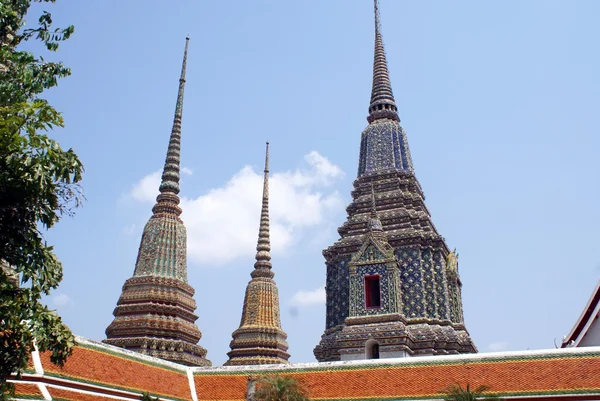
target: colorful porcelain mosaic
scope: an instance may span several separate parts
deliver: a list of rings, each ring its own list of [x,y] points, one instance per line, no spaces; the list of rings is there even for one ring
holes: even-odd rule
[[[356,351],[361,341],[379,340],[383,343],[397,341],[408,354],[440,354],[477,351],[464,326],[460,282],[457,265],[449,271],[446,267],[449,249],[431,221],[420,185],[415,177],[406,135],[401,127],[391,85],[380,27],[378,4],[375,0],[375,42],[373,84],[368,120],[369,126],[362,132],[358,174],[352,193],[352,203],[347,207],[348,219],[338,230],[342,238],[323,252],[327,265],[326,298],[326,329],[314,352],[319,361],[339,361],[342,354],[351,352],[349,347]],[[387,241],[393,249],[398,279],[382,278],[381,297],[383,303],[381,312],[362,308],[363,298],[357,295],[365,288],[359,283],[366,274],[379,274],[385,270],[381,265],[361,269],[355,278],[350,277],[348,265],[368,239],[370,215],[370,192],[374,192],[375,203]],[[354,327],[349,332],[347,319],[359,310],[365,316],[386,313],[398,297],[401,308],[397,311],[402,316],[393,324],[386,322],[383,327],[368,319],[364,321],[362,328]],[[401,332],[394,341],[381,334],[382,330],[390,335]],[[388,284],[393,281],[398,284],[394,286]]]

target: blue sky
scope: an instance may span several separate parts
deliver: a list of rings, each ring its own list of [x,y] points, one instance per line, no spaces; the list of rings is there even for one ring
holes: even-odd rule
[[[65,147],[73,147],[87,166],[83,184],[88,201],[74,218],[64,220],[46,235],[64,264],[65,276],[60,288],[47,299],[77,335],[101,341],[124,282],[132,275],[142,228],[150,215],[157,184],[155,172],[162,168],[172,121],[185,36],[191,35],[183,121],[182,164],[186,169],[182,183],[184,219],[188,228],[188,276],[196,291],[202,345],[215,365],[224,363],[233,331],[238,327],[245,288],[253,265],[258,230],[264,141],[271,141],[273,263],[280,294],[283,328],[288,334],[292,362],[308,362],[324,328],[325,317],[322,293],[326,272],[321,251],[337,239],[336,227],[343,222],[357,168],[360,134],[366,123],[372,71],[373,35],[372,0],[235,1],[77,1],[61,0],[49,6],[57,26],[75,24],[75,35],[47,58],[63,60],[74,72],[46,95],[65,117],[67,127],[53,133]],[[598,121],[600,56],[597,50],[599,3],[594,1],[415,1],[381,0],[382,24],[393,87],[415,166],[434,222],[450,247],[459,250],[466,324],[480,352],[551,348],[571,329],[599,278],[600,172]]]

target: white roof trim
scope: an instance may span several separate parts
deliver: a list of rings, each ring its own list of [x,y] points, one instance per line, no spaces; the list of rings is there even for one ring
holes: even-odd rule
[[[593,303],[597,296],[600,291],[600,279],[596,286],[578,319],[574,325],[570,332],[563,341],[563,347],[568,347],[572,340],[573,342],[572,346],[577,347],[580,342],[587,332],[593,321],[600,311],[600,301],[597,300],[592,314],[586,322],[584,327],[579,334],[578,338],[573,338],[577,330],[581,325],[586,315],[587,310],[593,307]]]
[[[219,372],[262,371],[273,371],[305,369],[322,369],[327,367],[360,366],[367,367],[371,365],[404,365],[408,366],[424,362],[438,363],[445,361],[451,362],[481,360],[501,360],[507,358],[519,358],[551,356],[575,356],[588,353],[595,354],[600,354],[600,346],[573,348],[567,348],[498,352],[450,355],[427,356],[396,358],[388,358],[372,360],[363,360],[327,362],[293,363],[292,364],[268,365],[223,366],[201,367],[191,367],[182,365],[106,344],[76,336],[76,341],[83,345],[88,345],[118,353],[166,367],[170,367],[185,373]]]
[[[574,342],[574,347],[579,347],[580,342],[581,342],[586,335],[589,329],[599,315],[600,313],[600,302],[597,302],[596,306],[594,310],[580,334]]]
[[[287,365],[257,365],[235,366],[203,367],[190,367],[193,372],[201,373],[206,372],[220,372],[218,373],[246,371],[251,372],[257,371],[288,370],[322,368],[338,366],[362,366],[367,367],[370,365],[391,365],[395,366],[404,365],[408,366],[419,363],[426,362],[442,362],[478,360],[500,361],[506,358],[519,358],[551,356],[563,357],[589,353],[600,353],[600,346],[577,348],[565,348],[534,350],[501,352],[449,355],[394,358],[387,358],[371,360],[361,360],[330,362],[294,363]]]

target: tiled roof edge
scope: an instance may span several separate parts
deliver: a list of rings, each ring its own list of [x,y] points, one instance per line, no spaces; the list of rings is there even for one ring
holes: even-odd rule
[[[536,350],[470,354],[397,358],[352,361],[299,363],[288,365],[241,366],[201,367],[191,367],[192,372],[197,374],[214,373],[231,373],[277,371],[295,371],[309,369],[320,370],[335,367],[343,369],[345,367],[350,369],[365,367],[406,366],[429,364],[433,364],[475,362],[498,362],[514,360],[536,359],[573,358],[591,356],[600,358],[600,346],[596,347],[566,348]]]
[[[127,358],[139,360],[147,362],[153,365],[159,365],[171,369],[176,370],[186,375],[190,368],[184,365],[179,364],[143,354],[93,340],[87,339],[79,336],[75,336],[77,345],[87,348],[92,348],[100,351],[104,350],[108,352],[108,353],[119,354]]]
[[[476,362],[524,359],[555,358],[568,357],[573,358],[589,356],[600,357],[600,346],[594,347],[566,348],[535,350],[499,352],[469,354],[415,357],[333,362],[326,362],[294,363],[290,365],[237,366],[199,367],[189,367],[160,359],[81,337],[75,336],[76,340],[79,346],[122,355],[129,358],[147,362],[154,365],[163,366],[187,374],[188,370],[194,373],[216,373],[262,371],[292,371],[308,369],[320,369],[332,367],[342,368],[346,367],[353,368],[375,366],[381,367],[385,365],[396,366],[407,366],[422,364],[458,363],[468,361]]]

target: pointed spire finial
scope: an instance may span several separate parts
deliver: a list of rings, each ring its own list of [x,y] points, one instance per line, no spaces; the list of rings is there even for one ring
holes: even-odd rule
[[[379,6],[379,0],[374,0],[375,23],[375,31],[376,35],[379,34],[380,34],[381,30],[380,13]]]
[[[187,58],[189,37],[186,37],[186,41],[183,59],[174,119],[165,162],[159,188],[160,193],[157,198],[157,203],[153,209],[153,213],[166,212],[174,212],[178,217],[181,213],[181,209],[177,206],[180,201],[177,195],[180,191],[179,183],[180,181],[180,161],[181,139],[181,129],[183,106]]]
[[[183,60],[182,64],[179,88],[177,100],[176,107],[175,115],[180,117],[182,117],[183,105],[184,88],[186,80],[185,78],[186,76],[187,57],[189,41],[189,36],[186,36],[186,41]]]
[[[390,119],[399,121],[396,104],[394,98],[388,71],[387,62],[381,31],[379,4],[379,0],[374,0],[375,26],[375,42],[372,91],[369,112],[367,119],[369,123],[379,119]]]
[[[269,142],[266,142],[266,150],[264,174],[263,188],[262,205],[259,233],[257,246],[256,261],[254,265],[255,269],[250,276],[254,277],[274,277],[274,273],[271,271],[272,265],[270,261],[271,260],[270,233],[269,210]]]
[[[371,213],[369,221],[369,229],[372,231],[383,231],[382,224],[377,214],[376,207],[376,200],[375,196],[374,187],[372,183],[371,184]]]
[[[269,143],[267,140],[266,145],[266,152],[265,163],[265,167],[264,172],[267,173],[269,172]]]

